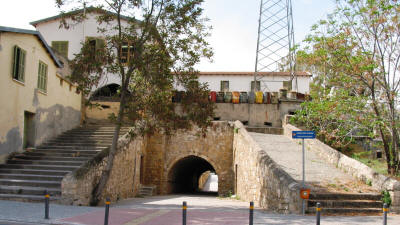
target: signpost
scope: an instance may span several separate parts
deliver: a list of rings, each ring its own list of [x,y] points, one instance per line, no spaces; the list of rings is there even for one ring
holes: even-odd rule
[[[310,190],[306,189],[305,188],[305,154],[304,139],[315,139],[316,135],[315,131],[292,131],[292,138],[295,139],[302,139],[302,188],[300,192],[300,196],[302,199],[302,213],[304,216],[305,212],[305,199],[308,199]]]

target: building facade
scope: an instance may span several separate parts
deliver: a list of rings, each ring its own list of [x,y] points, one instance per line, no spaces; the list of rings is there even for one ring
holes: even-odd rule
[[[0,89],[3,93],[0,97],[0,125],[0,162],[12,152],[21,151],[25,148],[36,147],[46,140],[75,127],[80,124],[81,116],[81,94],[77,91],[76,87],[65,78],[65,73],[63,63],[55,54],[45,41],[39,32],[28,30],[5,27],[0,27]]]
[[[208,83],[209,89],[212,91],[230,91],[249,92],[253,90],[254,78],[254,72],[200,72],[199,77],[199,81],[204,83]],[[280,89],[285,88],[284,83],[290,81],[290,74],[287,72],[261,72],[257,78],[257,89],[266,92],[279,92]],[[308,73],[304,72],[297,72],[295,77],[297,78],[297,88],[293,88],[293,92],[294,91],[305,94],[309,94],[309,84],[310,84],[312,75]],[[296,79],[293,79],[293,84],[295,84]]]
[[[82,45],[85,41],[90,41],[90,44],[94,44],[94,48],[98,48],[103,45],[104,46],[106,35],[110,35],[116,32],[114,28],[116,25],[116,21],[111,21],[108,23],[99,24],[97,20],[98,16],[102,13],[112,13],[107,11],[100,11],[97,9],[89,7],[89,8],[68,12],[68,15],[85,14],[85,19],[79,22],[71,20],[69,17],[65,18],[65,22],[69,25],[68,29],[60,26],[63,17],[59,15],[31,22],[30,24],[34,26],[43,36],[47,43],[58,52],[66,57],[70,60],[74,58],[74,55],[80,52]],[[93,91],[99,87],[114,83],[119,84],[121,83],[119,75],[109,74],[100,81],[97,87],[94,87]],[[128,26],[128,22],[129,18],[122,16],[121,22],[122,26]],[[105,33],[99,31],[99,29],[105,29]],[[126,57],[130,57],[128,53]]]

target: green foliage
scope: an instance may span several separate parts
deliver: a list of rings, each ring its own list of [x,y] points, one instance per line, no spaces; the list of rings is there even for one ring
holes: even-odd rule
[[[73,71],[71,79],[79,84],[79,89],[87,96],[99,82],[113,76],[118,76],[121,81],[121,88],[118,95],[122,109],[119,114],[111,115],[110,119],[119,124],[123,118],[135,124],[143,133],[150,133],[160,130],[168,133],[176,129],[188,129],[193,124],[197,124],[204,131],[211,123],[214,107],[213,103],[208,101],[208,95],[209,91],[207,85],[198,82],[197,72],[193,67],[203,58],[209,58],[213,55],[206,39],[209,35],[206,17],[202,16],[203,9],[201,8],[202,0],[177,1],[173,0],[157,0],[148,2],[132,0],[126,1],[113,0],[104,5],[91,1],[87,2],[91,7],[86,10],[87,13],[95,12],[99,14],[97,18],[99,24],[108,24],[107,29],[99,27],[98,32],[104,37],[99,39],[88,38],[82,44],[81,52],[75,55],[71,65]],[[176,104],[171,102],[175,83],[185,90],[183,102],[177,111]],[[87,17],[83,10],[64,14],[63,22],[70,18],[77,24]],[[59,7],[64,7],[67,1],[55,1]],[[66,27],[68,27],[68,23],[61,23]]]
[[[388,174],[394,174],[400,169],[399,150],[399,127],[398,100],[400,85],[399,67],[400,55],[400,22],[400,2],[396,1],[376,0],[337,0],[337,9],[324,20],[313,26],[310,34],[305,40],[305,46],[297,52],[297,65],[301,68],[310,71],[314,76],[311,92],[312,101],[304,103],[301,109],[292,121],[302,124],[310,129],[315,129],[318,133],[318,137],[332,146],[341,149],[351,142],[353,135],[362,135],[382,139],[383,148],[387,157]]]
[[[121,87],[117,95],[120,105],[118,113],[109,117],[116,123],[116,132],[108,155],[109,159],[100,179],[92,193],[91,204],[95,205],[99,202],[113,167],[113,158],[116,153],[118,135],[121,124],[127,120],[135,125],[137,131],[142,135],[159,131],[168,134],[177,129],[189,129],[193,123],[200,127],[205,135],[206,128],[210,125],[214,107],[213,103],[208,101],[208,90],[207,85],[198,82],[197,71],[193,68],[203,58],[208,58],[212,57],[212,51],[206,39],[208,35],[207,19],[203,17],[201,5],[204,0],[156,0],[150,1],[128,0],[112,0],[102,1],[90,0],[84,2],[92,6],[84,10],[79,10],[64,14],[60,26],[69,29],[69,22],[76,23],[82,22],[91,13],[97,13],[96,19],[99,25],[98,32],[102,38],[87,38],[82,44],[82,49],[71,62],[72,72],[70,79],[79,84],[79,89],[87,96],[100,81],[118,77],[120,81]],[[186,91],[180,110],[175,109],[176,105],[171,101],[174,89],[176,83]],[[81,1],[55,0],[57,6],[62,9],[67,5],[81,3]]]
[[[391,197],[389,191],[385,190],[384,189],[381,193],[382,195],[382,199],[381,199],[384,204],[385,202],[388,206],[389,207],[391,206],[392,202]]]

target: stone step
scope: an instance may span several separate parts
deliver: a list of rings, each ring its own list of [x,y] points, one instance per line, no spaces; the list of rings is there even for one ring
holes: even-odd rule
[[[67,161],[60,161],[42,160],[29,160],[17,159],[15,160],[8,160],[7,163],[10,164],[30,164],[43,165],[41,164],[48,165],[57,165],[74,166],[79,166],[83,164],[83,162]]]
[[[0,185],[17,186],[28,186],[32,187],[59,188],[61,187],[61,181],[50,181],[32,180],[26,180],[8,179],[0,179]]]
[[[141,186],[138,192],[139,195],[142,196],[151,196],[153,195],[154,187],[150,186]]]
[[[71,154],[72,157],[82,155],[84,154],[93,156],[94,155],[95,155],[102,151],[103,150],[95,149],[56,149],[40,149],[35,151],[36,153],[45,154]]]
[[[379,201],[381,200],[381,196],[380,194],[372,193],[349,194],[339,193],[311,193],[310,196],[310,200],[372,200]]]
[[[44,197],[44,193],[46,189],[48,193],[51,196],[60,196],[61,194],[61,189],[59,188],[48,188],[40,187],[20,186],[8,186],[0,185],[0,193],[3,194],[13,194],[32,195],[38,195]]]
[[[344,214],[378,214],[382,212],[382,209],[380,208],[323,208],[322,207],[321,212],[322,215],[327,214],[333,215],[335,214],[339,215]],[[306,210],[307,214],[314,214],[316,213],[316,209],[315,207],[311,207]]]
[[[54,171],[54,170],[58,171],[62,170],[63,171],[73,171],[79,168],[81,166],[68,166],[52,165],[48,165],[40,164],[42,165],[30,164],[31,165],[25,164],[0,164],[0,169],[26,169],[43,170],[47,170]]]
[[[7,179],[26,180],[32,180],[51,181],[57,181],[61,182],[61,181],[63,178],[63,176],[46,175],[28,174],[8,174],[0,173],[0,179]]]
[[[49,149],[54,150],[60,149],[61,150],[100,150],[108,148],[104,146],[81,146],[83,145],[77,146],[49,146],[43,145],[45,146],[41,146],[35,150],[45,150]]]
[[[110,144],[112,143],[112,139],[107,139],[101,138],[103,139],[89,140],[82,140],[78,139],[72,140],[51,140],[44,143],[41,145],[56,144],[64,144],[64,145],[68,143],[80,144],[84,144],[93,145],[103,143]]]
[[[25,201],[34,202],[44,202],[44,196],[42,195],[31,195],[13,194],[0,194],[0,199],[7,200]],[[58,201],[60,198],[60,196],[51,196],[50,199],[50,201]]]
[[[308,200],[308,207],[316,207],[317,202],[319,202],[320,203],[322,208],[379,208],[383,207],[383,203],[381,201],[369,200]]]
[[[64,176],[71,171],[59,170],[48,170],[30,169],[22,169],[4,168],[0,168],[0,173],[15,174],[28,174],[41,175],[60,176]]]
[[[42,145],[41,147],[57,147],[55,148],[68,147],[72,146],[75,147],[81,147],[83,146],[88,147],[92,147],[96,148],[97,147],[107,147],[111,146],[112,142],[108,143],[104,141],[94,142],[70,142],[66,141],[64,142],[60,142],[56,141],[58,142],[49,142]]]
[[[281,127],[246,127],[246,130],[249,132],[261,133],[268,134],[283,135],[283,128]]]
[[[40,160],[59,161],[72,161],[76,162],[78,161],[83,163],[84,162],[90,159],[90,157],[71,157],[65,156],[61,157],[53,156],[42,156],[24,155],[17,155],[13,157],[13,159],[17,159],[32,160]]]
[[[63,139],[69,140],[82,139],[96,139],[107,138],[112,139],[114,135],[115,134],[93,134],[89,133],[91,134],[72,134],[74,135],[68,134],[63,134],[59,136],[56,138],[54,138],[60,140]],[[121,137],[123,134],[118,135]]]
[[[100,151],[88,152],[79,152],[79,155],[77,152],[73,152],[69,151],[65,153],[60,152],[56,151],[41,150],[40,152],[34,151],[36,152],[24,152],[23,154],[27,156],[32,156],[41,157],[45,156],[52,157],[66,157],[81,158],[79,157],[86,158],[90,158],[97,154]]]

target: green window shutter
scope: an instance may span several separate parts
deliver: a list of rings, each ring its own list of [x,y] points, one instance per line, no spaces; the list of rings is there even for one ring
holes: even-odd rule
[[[27,52],[21,49],[20,54],[20,63],[21,61],[19,71],[20,72],[19,76],[19,80],[22,81],[24,81],[25,64],[26,53]]]
[[[96,50],[103,49],[104,49],[105,45],[105,41],[104,40],[100,38],[96,38]]]
[[[52,41],[52,48],[54,49],[63,56],[67,58],[68,58],[68,46],[69,42],[67,41]]]
[[[44,90],[48,91],[47,90],[47,71],[48,73],[47,69],[48,69],[47,65],[44,65]]]
[[[47,65],[44,63],[40,61],[39,62],[38,75],[38,79],[37,86],[39,90],[46,92],[47,90]]]
[[[14,55],[12,68],[12,75],[13,79],[23,82],[24,82],[25,63],[26,53],[27,52],[17,46],[14,46],[13,52],[14,50]]]
[[[14,54],[13,67],[12,76],[14,79],[18,79],[18,73],[17,75],[18,71],[18,47],[16,46],[14,46]]]

